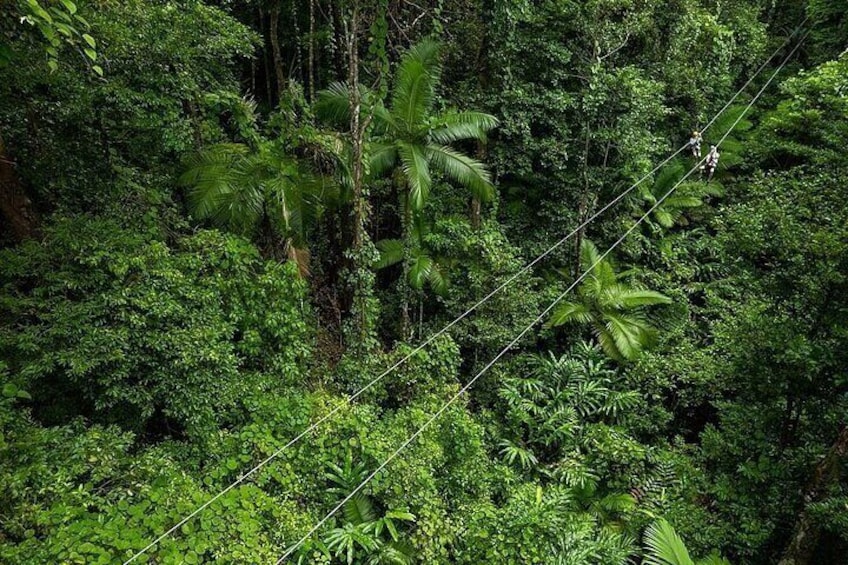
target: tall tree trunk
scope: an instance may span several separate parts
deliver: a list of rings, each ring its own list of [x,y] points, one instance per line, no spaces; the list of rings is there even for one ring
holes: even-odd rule
[[[346,43],[348,62],[349,103],[351,108],[350,127],[353,163],[351,168],[353,189],[353,246],[356,251],[362,245],[365,235],[365,214],[366,206],[363,201],[364,155],[365,133],[362,117],[362,100],[361,93],[358,87],[359,83],[358,28],[358,4],[354,9],[346,36]]]
[[[411,317],[409,312],[410,300],[412,292],[412,288],[409,281],[410,277],[410,268],[411,254],[413,242],[412,237],[412,212],[410,208],[408,196],[405,190],[405,186],[400,186],[398,190],[401,197],[401,210],[403,210],[402,227],[403,232],[402,236],[403,254],[401,265],[402,271],[398,286],[401,310],[401,319],[400,336],[403,341],[412,337],[411,322]]]
[[[493,0],[483,0],[481,8],[481,37],[476,59],[477,79],[480,90],[484,95],[488,92],[490,75],[488,55],[489,47],[489,35],[494,16]],[[472,196],[470,207],[470,222],[473,230],[479,230],[481,223],[481,214],[482,204],[478,198]],[[485,141],[477,140],[476,156],[479,161],[484,162],[487,154],[487,146]]]
[[[481,225],[482,205],[480,199],[473,195],[472,195],[470,207],[470,222],[473,230],[479,230]],[[486,145],[484,141],[478,141],[477,144],[476,156],[478,160],[482,162],[485,161],[486,155]]]
[[[1,134],[0,137],[0,209],[11,234],[18,241],[38,236],[39,217],[31,201],[26,194],[15,170],[15,164],[8,154]]]
[[[308,56],[308,70],[309,92],[309,98],[310,102],[314,102],[315,98],[315,48],[315,4],[316,0],[309,0],[309,33]]]
[[[372,330],[370,302],[373,294],[373,276],[365,276],[366,271],[369,275],[371,266],[368,262],[368,252],[366,245],[370,244],[367,228],[370,207],[369,198],[364,180],[365,170],[364,166],[366,134],[373,115],[371,109],[363,114],[363,102],[359,85],[359,51],[358,38],[360,22],[359,4],[358,0],[354,4],[350,18],[345,23],[345,42],[347,53],[347,79],[349,87],[350,127],[352,161],[351,165],[352,185],[352,243],[349,267],[350,276],[354,278],[351,300],[352,307],[357,317],[349,345],[360,346],[366,344]]]
[[[304,77],[303,60],[300,39],[302,36],[300,28],[298,8],[298,2],[296,0],[291,3],[291,10],[292,32],[295,39],[294,50],[294,60],[290,68],[290,76],[297,76],[297,80],[302,84],[304,83]]]
[[[266,100],[269,106],[273,106],[273,100],[274,100],[271,82],[272,70],[272,65],[268,51],[267,43],[263,43],[262,58],[264,69]],[[258,10],[259,20],[259,28],[264,39],[266,33],[265,14],[260,5]]]
[[[818,544],[820,535],[820,527],[810,513],[808,507],[812,503],[820,501],[824,496],[830,486],[839,480],[841,463],[848,455],[848,424],[842,429],[826,455],[817,465],[814,471],[813,476],[804,493],[803,497],[804,507],[796,522],[789,544],[778,565],[806,565],[812,562],[813,556]]]
[[[274,4],[269,13],[270,22],[269,25],[269,39],[271,44],[274,70],[277,83],[277,101],[279,101],[286,87],[286,83],[282,53],[279,38],[279,24],[281,9],[281,2],[277,0]]]
[[[335,64],[336,75],[339,80],[344,80],[346,76],[345,65],[345,58],[340,52],[344,51],[347,42],[347,38],[344,32],[345,26],[345,20],[342,16],[340,2],[330,2],[330,7],[332,27],[331,47],[334,54],[333,60]]]
[[[582,173],[584,178],[584,190],[580,197],[578,209],[577,225],[581,225],[588,218],[589,201],[590,196],[589,161],[590,139],[591,133],[590,127],[587,121],[584,127],[585,133],[585,138]],[[580,261],[582,242],[585,236],[585,227],[581,227],[577,231],[574,244],[574,263],[573,274],[576,279],[581,275],[581,266]]]

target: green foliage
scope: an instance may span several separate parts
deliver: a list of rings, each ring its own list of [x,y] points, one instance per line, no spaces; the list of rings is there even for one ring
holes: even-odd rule
[[[683,541],[670,524],[664,520],[659,520],[651,525],[645,532],[645,542],[647,554],[644,564],[649,565],[730,565],[729,561],[715,555],[696,561],[692,560]]]
[[[487,132],[499,123],[493,116],[477,112],[447,112],[434,115],[435,97],[441,72],[438,43],[426,40],[411,48],[404,56],[396,72],[394,86],[390,95],[390,107],[386,110],[370,93],[365,96],[366,104],[378,106],[374,111],[377,137],[372,153],[371,175],[380,175],[397,167],[402,172],[404,188],[403,205],[408,213],[422,210],[428,198],[432,181],[430,170],[431,166],[452,180],[468,188],[481,201],[489,201],[494,194],[489,174],[481,163],[450,147],[450,143],[471,139],[484,139]],[[331,120],[339,120],[349,115],[347,86],[335,84],[321,94],[316,109],[319,115]]]
[[[310,350],[303,310],[303,286],[294,279],[290,269],[261,260],[252,245],[240,239],[206,231],[180,240],[173,248],[139,234],[122,231],[114,222],[89,220],[59,223],[43,244],[32,242],[17,252],[3,253],[0,349],[8,360],[12,376],[30,390],[48,420],[63,421],[73,414],[84,414],[140,431],[157,412],[194,436],[202,436],[227,419],[246,391],[279,383],[292,383]],[[77,398],[77,408],[61,401],[65,398]]]
[[[452,263],[449,258],[436,256],[428,249],[426,244],[430,239],[432,227],[420,216],[416,216],[410,229],[410,234],[413,246],[409,251],[406,260],[408,264],[406,270],[410,287],[421,292],[426,283],[437,295],[446,295],[449,284],[449,269]],[[379,240],[376,245],[380,252],[380,258],[374,267],[381,269],[400,263],[405,260],[404,255],[404,244],[402,240],[396,239]]]
[[[79,12],[77,5],[71,0],[48,1],[30,0],[16,0],[18,13],[13,16],[18,19],[20,25],[27,25],[38,30],[44,45],[47,65],[51,72],[58,71],[60,50],[64,46],[70,46],[78,50],[87,64],[91,65],[91,70],[101,77],[105,73],[99,64],[95,64],[98,58],[96,40],[88,33],[90,26],[88,22]],[[15,59],[17,54],[8,44],[0,43],[0,67],[8,64]]]
[[[254,152],[246,146],[238,144],[220,144],[206,148],[188,160],[187,169],[180,179],[182,185],[189,187],[188,197],[190,210],[198,219],[210,219],[214,224],[243,235],[253,235],[264,225],[284,240],[284,253],[298,265],[300,273],[305,275],[309,269],[307,242],[308,229],[319,220],[326,202],[335,198],[338,189],[332,180],[315,174],[294,158],[285,154],[279,144],[261,142]]]
[[[622,361],[635,359],[643,349],[652,345],[655,340],[655,330],[641,314],[641,309],[647,306],[671,303],[671,299],[659,292],[628,286],[621,282],[625,275],[616,273],[610,260],[602,257],[595,245],[585,238],[581,246],[581,268],[591,271],[589,276],[584,279],[577,292],[581,302],[563,302],[555,310],[549,322],[553,327],[571,323],[591,324],[601,346],[611,358]]]
[[[848,89],[848,54],[843,54],[838,60],[830,61],[786,81],[781,87],[786,97],[775,109],[766,116],[761,127],[760,137],[765,157],[778,160],[784,167],[802,164],[825,165],[845,164],[844,140],[848,134],[848,102],[845,93]]]
[[[647,208],[653,207],[674,188],[674,191],[653,210],[651,219],[662,229],[668,230],[676,225],[685,225],[689,223],[686,213],[703,205],[706,196],[719,196],[724,193],[721,187],[716,181],[707,183],[682,179],[692,166],[680,161],[673,161],[660,170],[652,185],[642,185],[639,190]]]
[[[195,0],[179,0],[153,3],[131,0],[96,4],[79,2],[80,13],[85,12],[92,37],[96,38],[97,59],[108,78],[101,80],[76,63],[84,59],[63,57],[57,71],[45,74],[42,64],[22,64],[42,58],[43,47],[18,34],[8,43],[22,63],[0,68],[0,126],[7,149],[18,161],[18,173],[39,203],[71,212],[98,212],[123,209],[139,200],[138,178],[155,197],[154,202],[143,202],[143,212],[168,206],[173,188],[168,175],[180,169],[179,154],[197,149],[198,140],[222,141],[222,129],[218,114],[203,101],[206,94],[239,91],[234,66],[253,51],[254,34],[222,10]]]
[[[406,565],[412,563],[411,547],[403,541],[398,527],[403,522],[415,522],[415,516],[409,512],[398,510],[387,510],[383,517],[378,518],[373,501],[360,490],[343,505],[344,524],[330,531],[324,540],[327,549],[337,557],[344,555],[348,564],[361,561],[372,565],[383,564]],[[352,456],[349,451],[343,468],[331,463],[327,478],[338,487],[330,489],[345,497],[348,491],[355,489],[368,475],[368,471],[361,465],[353,466]]]
[[[568,285],[556,275],[592,267],[574,299],[559,309],[550,323],[591,328],[598,346],[549,327],[528,334],[469,391],[467,401],[453,405],[305,543],[294,561],[312,564],[478,564],[691,563],[715,550],[749,564],[779,562],[797,523],[805,526],[813,562],[835,563],[847,552],[844,462],[828,459],[848,412],[845,166],[845,18],[840,1],[714,3],[697,0],[323,2],[312,0],[19,1],[0,6],[0,563],[121,563],[263,460],[261,467],[137,560],[150,563],[266,563],[275,561],[417,430]],[[687,179],[616,252],[626,273],[600,252],[681,179],[691,160],[673,161],[621,203],[522,275],[513,274],[648,171],[723,105],[807,13],[805,47],[723,143],[718,183]],[[12,243],[6,219],[31,210],[40,227],[32,241]],[[351,88],[359,89],[364,155],[350,131]],[[719,116],[704,138],[715,143],[742,114],[738,105]],[[417,330],[421,340],[451,323],[449,331],[398,365],[415,347],[403,342]],[[278,451],[319,419],[322,424],[293,445]],[[196,229],[188,217],[233,233]],[[334,83],[358,73],[360,85]],[[381,382],[348,400],[380,374]],[[480,202],[492,203],[480,222]]]
[[[468,526],[456,550],[456,563],[544,564],[551,563],[573,564],[593,562],[600,563],[620,563],[626,561],[633,550],[633,538],[603,528],[589,515],[582,512],[567,489],[554,487],[548,488],[532,484],[525,484],[513,488],[504,507],[482,506],[471,515]]]

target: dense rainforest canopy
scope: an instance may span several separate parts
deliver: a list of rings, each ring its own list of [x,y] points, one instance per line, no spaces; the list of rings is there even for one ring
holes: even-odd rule
[[[605,564],[848,564],[848,1],[827,0],[9,0],[0,7],[0,563]]]

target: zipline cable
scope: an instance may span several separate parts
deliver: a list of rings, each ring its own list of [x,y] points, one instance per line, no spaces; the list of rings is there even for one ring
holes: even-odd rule
[[[614,243],[534,320],[527,326],[465,385],[456,393],[435,413],[409,437],[350,493],[293,545],[277,560],[275,565],[281,565],[305,541],[319,529],[337,512],[358,493],[378,474],[386,467],[407,447],[413,442],[479,379],[483,375],[543,319],[618,246],[668,198],[705,161],[704,157],[678,181]],[[806,33],[767,81],[715,146],[719,147],[743,118],[794,54],[809,34]]]
[[[341,410],[377,384],[392,372],[426,347],[539,263],[597,218],[619,202],[688,147],[688,143],[682,146],[634,183],[538,256],[461,314],[416,347],[357,391],[349,395],[340,403],[288,442],[244,473],[239,475],[236,480],[205,502],[124,562],[123,565],[127,565],[162,541],[227,493],[242,483],[299,441],[311,433]],[[808,19],[807,17],[769,57],[711,120],[702,130],[706,131],[766,67],[769,62],[787,45]]]

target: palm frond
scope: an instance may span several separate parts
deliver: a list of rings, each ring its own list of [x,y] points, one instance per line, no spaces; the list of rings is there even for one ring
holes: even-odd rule
[[[397,147],[393,144],[387,143],[374,143],[369,146],[370,164],[369,174],[373,177],[377,177],[381,176],[392,169],[396,164],[398,157]]]
[[[429,137],[433,142],[444,145],[457,141],[470,139],[485,140],[487,132],[498,125],[498,121],[495,117],[488,114],[477,112],[455,112],[445,114],[435,119],[431,125]]]
[[[636,505],[636,499],[631,495],[627,493],[612,493],[597,501],[597,506],[605,512],[610,513],[621,513],[631,511]]]
[[[684,175],[686,171],[686,166],[680,160],[675,160],[661,169],[654,182],[652,188],[653,195],[658,198],[666,194]]]
[[[617,284],[616,289],[615,303],[620,307],[631,308],[661,304],[668,304],[672,303],[672,299],[665,295],[656,291],[639,289],[625,288]]]
[[[664,519],[660,519],[649,526],[645,533],[645,541],[647,553],[644,561],[646,565],[694,565],[694,564],[683,541],[668,522]]]
[[[395,86],[393,90],[391,112],[395,120],[404,124],[407,129],[413,129],[423,122],[435,99],[435,85],[438,81],[441,71],[439,63],[439,44],[430,40],[424,40],[411,48],[403,57],[397,71]]]
[[[636,358],[643,348],[645,339],[643,335],[642,327],[634,321],[632,316],[628,316],[616,313],[609,312],[605,314],[606,324],[606,330],[612,338],[619,356],[627,360],[632,360]]]
[[[284,174],[280,174],[266,180],[265,185],[267,189],[269,214],[280,231],[284,234],[301,234],[303,226],[303,195],[296,179]]]
[[[581,241],[580,258],[580,263],[582,268],[586,270],[591,270],[591,276],[586,279],[587,284],[595,285],[599,288],[603,288],[607,285],[615,283],[617,277],[612,263],[609,259],[602,256],[597,247],[591,240],[585,238]]]
[[[180,184],[187,187],[188,204],[192,214],[199,219],[208,219],[218,226],[243,234],[252,231],[263,213],[264,194],[260,183],[249,163],[250,149],[244,144],[218,144],[205,149],[186,159],[186,170],[179,180]]]
[[[373,267],[376,269],[381,269],[399,263],[403,260],[404,250],[404,245],[402,240],[396,239],[384,239],[375,244],[380,253],[380,257]]]
[[[357,526],[373,522],[376,518],[376,512],[369,498],[365,495],[359,492],[344,504],[343,511],[344,517],[347,522]]]
[[[417,211],[423,208],[429,194],[431,184],[431,180],[428,163],[424,153],[419,146],[401,142],[398,147],[398,154],[408,185],[409,191],[407,204],[412,210]]]
[[[705,558],[699,559],[696,563],[696,565],[731,565],[730,561],[716,554],[713,554]]]
[[[449,279],[446,271],[444,267],[441,263],[434,261],[427,280],[430,287],[438,296],[446,296],[449,285]]]
[[[474,197],[483,202],[489,202],[494,196],[494,188],[491,182],[491,175],[482,163],[449,147],[441,145],[428,145],[427,150],[427,156],[436,168],[450,178],[471,190]]]
[[[588,323],[592,321],[592,314],[590,310],[584,303],[565,302],[558,306],[553,313],[549,322],[549,326],[560,326],[571,322],[584,323]]]
[[[419,290],[423,288],[424,284],[430,277],[433,266],[433,260],[428,256],[422,253],[418,253],[412,260],[409,272],[409,283],[414,289]]]
[[[335,82],[330,84],[327,88],[318,92],[316,101],[314,106],[315,114],[321,119],[334,124],[342,124],[346,125],[350,120],[350,90],[348,84],[341,82]]]

